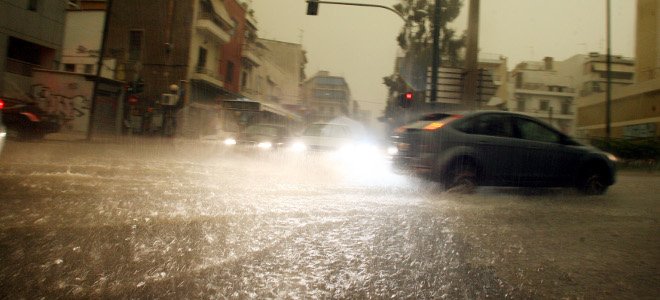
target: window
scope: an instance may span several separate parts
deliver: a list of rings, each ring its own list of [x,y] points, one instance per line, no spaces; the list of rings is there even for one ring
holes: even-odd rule
[[[517,102],[517,111],[524,112],[526,108],[525,107],[525,99],[518,99]]]
[[[129,48],[128,53],[129,54],[128,61],[137,61],[141,60],[142,52],[143,35],[143,31],[139,30],[131,30],[129,34]]]
[[[38,7],[38,0],[29,0],[28,3],[28,10],[33,11],[37,11]]]
[[[541,100],[540,99],[539,108],[541,111],[545,111],[549,110],[550,105],[549,104],[549,100]]]
[[[64,71],[69,72],[75,72],[75,64],[64,64]]]
[[[455,128],[469,134],[473,134],[506,137],[512,137],[514,136],[511,122],[509,117],[495,114],[488,114],[484,115],[481,115],[461,123]]]
[[[554,143],[558,143],[562,140],[559,135],[550,129],[544,126],[533,121],[527,119],[517,118],[516,124],[520,134],[520,138],[528,140],[543,142]]]
[[[226,82],[231,83],[233,80],[234,67],[234,63],[230,61],[229,60],[227,64],[226,77]]]
[[[206,67],[207,51],[204,47],[199,47],[199,49],[197,63],[198,72]]]
[[[248,72],[244,71],[242,73],[241,86],[242,88],[246,88],[248,83]]]
[[[562,102],[561,113],[564,114],[570,114],[570,100],[565,100]]]
[[[88,74],[92,74],[93,73],[94,65],[92,64],[85,64],[84,67],[84,73]]]

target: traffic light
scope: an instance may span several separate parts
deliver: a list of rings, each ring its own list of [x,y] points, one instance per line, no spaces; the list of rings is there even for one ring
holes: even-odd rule
[[[407,93],[400,94],[399,97],[399,106],[403,108],[406,108],[411,107],[414,101],[414,96],[413,92],[405,92]]]
[[[318,0],[307,0],[307,5],[308,3],[307,10],[307,15],[317,15],[318,13],[318,8],[319,4]]]

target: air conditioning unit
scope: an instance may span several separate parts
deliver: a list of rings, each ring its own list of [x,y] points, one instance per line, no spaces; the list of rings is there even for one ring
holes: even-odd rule
[[[178,100],[178,95],[174,94],[165,93],[161,95],[160,104],[162,105],[166,105],[173,106],[177,104]]]

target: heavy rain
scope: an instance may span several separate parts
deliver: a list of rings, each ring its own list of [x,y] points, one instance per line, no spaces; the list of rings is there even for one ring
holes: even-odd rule
[[[573,297],[598,298],[652,297],[658,290],[657,183],[657,176],[621,175],[621,181],[607,195],[586,197],[570,190],[532,190],[483,188],[473,195],[443,192],[434,184],[390,172],[385,159],[364,164],[370,176],[355,176],[360,164],[353,161],[348,168],[333,157],[228,152],[219,145],[165,141],[90,144],[77,142],[9,144],[0,163],[2,244],[0,281],[3,298],[98,298],[373,298],[550,298]]]
[[[660,39],[660,1],[656,0],[338,0],[29,0],[0,2],[0,299],[660,299]]]

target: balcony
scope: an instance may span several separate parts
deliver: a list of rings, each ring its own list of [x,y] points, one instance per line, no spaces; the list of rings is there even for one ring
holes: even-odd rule
[[[224,84],[220,77],[219,77],[217,73],[212,70],[202,66],[196,66],[195,71],[191,77],[191,81],[192,80],[204,81],[218,88],[223,88]]]
[[[515,87],[515,93],[520,94],[526,94],[545,95],[552,96],[575,97],[577,94],[575,88],[565,87],[561,87],[561,90],[557,89],[550,89],[550,87],[542,83],[524,83]]]
[[[231,34],[223,29],[222,22],[216,17],[209,13],[200,13],[195,26],[198,31],[206,33],[213,37],[222,43],[228,43],[231,38]]]
[[[257,67],[261,65],[262,63],[260,58],[258,57],[254,47],[247,45],[242,49],[242,53],[241,54],[243,59],[252,65]]]
[[[32,70],[35,68],[41,68],[41,66],[18,60],[10,58],[7,58],[6,61],[5,72],[11,73],[20,75],[28,77],[32,77]]]

